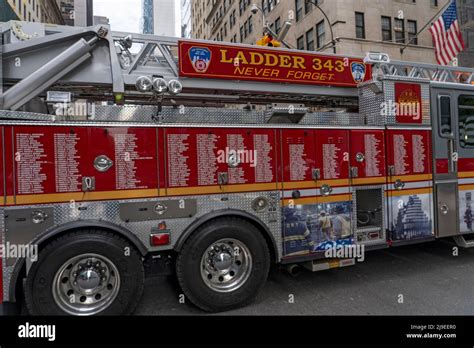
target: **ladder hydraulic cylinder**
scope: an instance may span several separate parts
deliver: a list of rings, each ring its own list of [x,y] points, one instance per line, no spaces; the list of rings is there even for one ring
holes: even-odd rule
[[[3,109],[17,110],[22,106],[42,92],[92,56],[90,52],[94,49],[95,45],[100,38],[96,36],[88,41],[82,38],[77,42],[55,58],[43,66],[35,72],[6,91],[3,95]]]

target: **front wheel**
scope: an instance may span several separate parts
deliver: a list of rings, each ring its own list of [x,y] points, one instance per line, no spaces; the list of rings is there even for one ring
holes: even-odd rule
[[[141,257],[132,245],[119,236],[99,230],[82,230],[67,234],[51,242],[41,251],[38,261],[33,264],[28,274],[25,289],[25,297],[27,308],[30,314],[37,315],[113,315],[130,314],[136,306],[142,294],[144,283],[144,273]]]
[[[222,218],[208,223],[197,230],[186,242],[177,259],[177,275],[179,283],[185,294],[190,301],[203,310],[211,312],[223,311],[244,306],[252,301],[266,281],[270,266],[270,256],[267,244],[259,230],[253,225],[247,221],[235,218]]]

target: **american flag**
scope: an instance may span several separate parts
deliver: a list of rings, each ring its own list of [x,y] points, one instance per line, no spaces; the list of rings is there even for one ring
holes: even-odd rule
[[[459,22],[457,16],[457,11],[456,0],[452,0],[451,3],[447,9],[437,21],[431,26],[430,31],[433,37],[435,48],[435,52],[437,60],[440,65],[448,65],[460,52],[464,50],[465,45],[459,25]]]

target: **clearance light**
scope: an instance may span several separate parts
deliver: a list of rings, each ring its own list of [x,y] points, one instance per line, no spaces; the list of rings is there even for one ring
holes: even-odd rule
[[[150,245],[153,246],[160,246],[169,245],[170,243],[170,233],[155,233],[150,235]]]

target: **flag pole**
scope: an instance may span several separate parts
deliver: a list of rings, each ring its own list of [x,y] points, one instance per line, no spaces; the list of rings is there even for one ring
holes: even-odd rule
[[[400,52],[403,56],[404,52],[404,51],[413,40],[418,38],[421,33],[425,31],[440,14],[448,8],[452,1],[453,0],[448,0],[448,2],[437,12],[435,16],[430,19],[421,30],[417,32],[415,36],[410,39],[404,46],[400,48]]]

